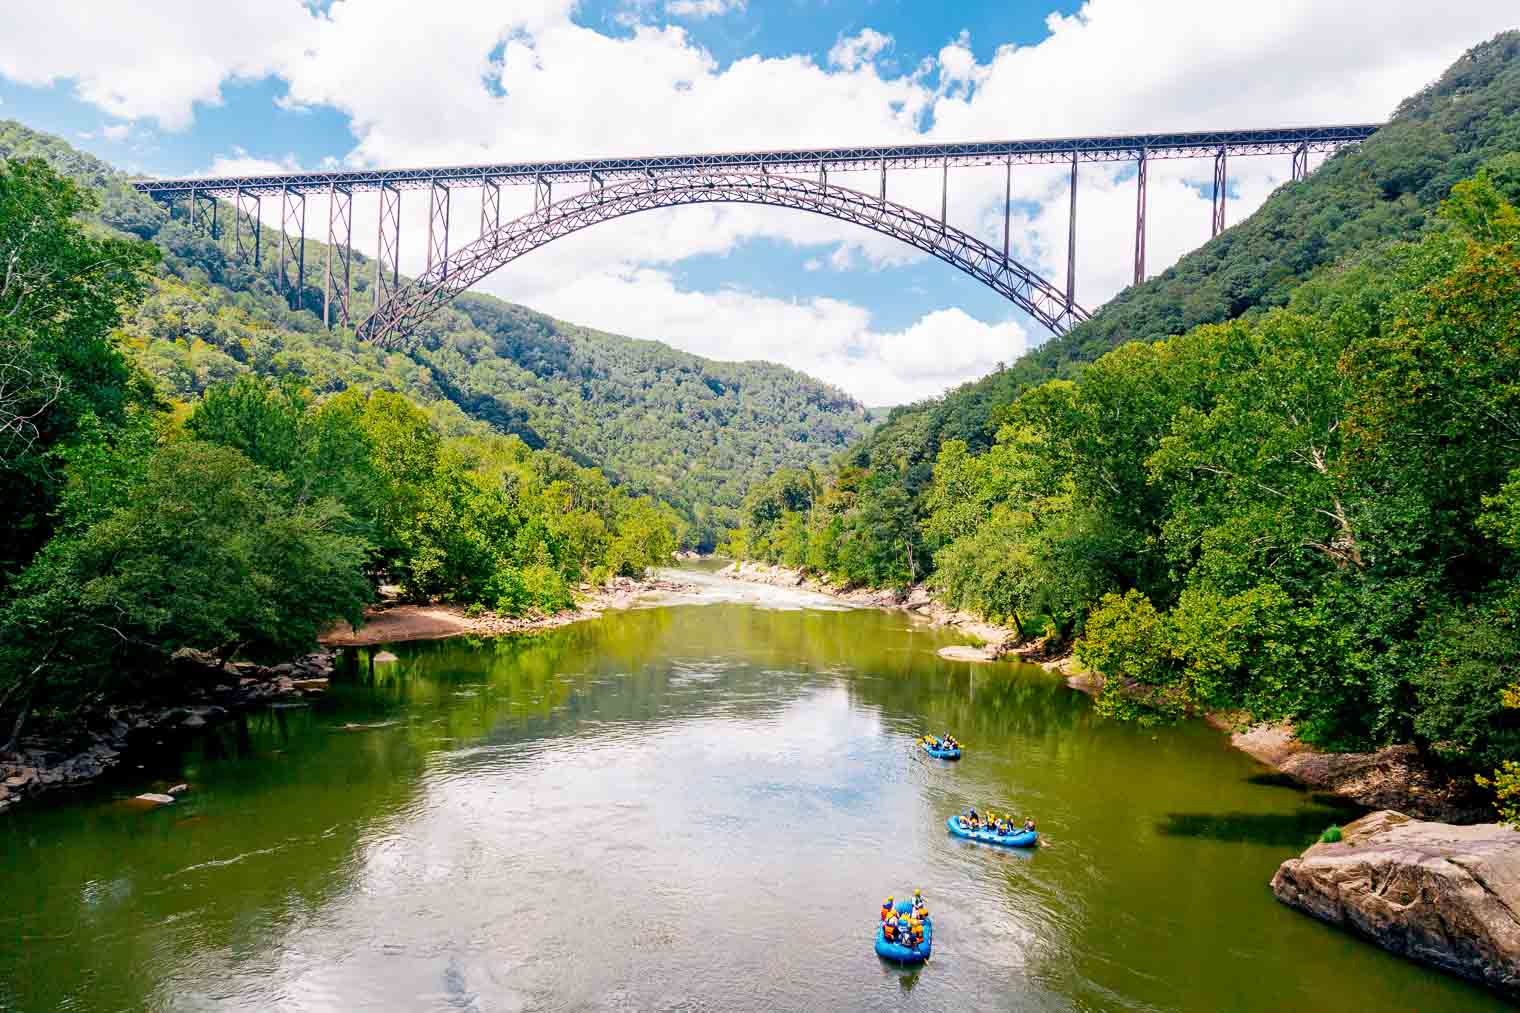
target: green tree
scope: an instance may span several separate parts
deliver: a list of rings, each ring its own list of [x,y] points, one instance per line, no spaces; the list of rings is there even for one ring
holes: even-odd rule
[[[50,535],[62,479],[50,456],[93,418],[107,431],[122,423],[131,405],[151,400],[151,392],[123,358],[110,332],[121,320],[123,307],[143,292],[157,251],[142,242],[104,237],[86,228],[79,217],[94,209],[95,196],[54,173],[41,160],[0,161],[0,381],[0,484],[6,491],[0,503],[0,591],[14,571],[25,564]]]

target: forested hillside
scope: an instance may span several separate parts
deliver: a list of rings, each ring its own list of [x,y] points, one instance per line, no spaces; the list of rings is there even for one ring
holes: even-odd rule
[[[121,322],[126,345],[166,395],[190,401],[212,384],[249,373],[296,380],[319,395],[354,388],[400,392],[422,403],[452,400],[470,416],[523,439],[529,446],[554,449],[636,491],[656,494],[689,518],[692,543],[708,545],[737,518],[736,509],[753,480],[781,467],[823,463],[867,431],[865,410],[845,393],[789,369],[765,362],[721,363],[659,345],[580,328],[485,295],[467,294],[428,323],[409,352],[387,352],[358,342],[347,328],[329,333],[320,323],[323,244],[307,239],[308,285],[295,312],[275,288],[276,234],[265,228],[262,271],[230,255],[229,237],[216,244],[130,189],[120,173],[60,140],[10,121],[0,121],[0,158],[37,157],[101,194],[98,220],[115,231],[154,242],[163,258],[148,295]],[[372,264],[357,256],[354,309],[361,315],[371,306]]]
[[[565,610],[578,583],[637,574],[669,559],[682,524],[670,507],[611,486],[600,472],[497,432],[443,400],[424,411],[401,393],[353,388],[320,399],[289,372],[279,380],[248,374],[213,382],[193,404],[168,400],[122,349],[120,329],[150,291],[163,292],[158,246],[90,225],[97,195],[34,159],[0,161],[0,431],[0,752],[9,752],[34,714],[49,729],[63,729],[80,709],[184,689],[176,652],[186,649],[220,659],[284,659],[312,648],[318,632],[339,617],[357,624],[383,581],[399,585],[403,594],[514,614]]]
[[[1344,749],[1410,742],[1470,770],[1506,765],[1511,792],[1520,790],[1520,503],[1520,33],[1509,33],[1467,55],[1435,86],[1403,105],[1394,125],[1272,198],[1260,213],[1058,343],[991,379],[895,417],[831,473],[782,471],[752,492],[733,545],[741,554],[810,568],[846,581],[879,585],[926,579],[944,600],[1065,645],[1107,678],[1099,709],[1145,720],[1220,711],[1293,724],[1307,741]]]
[[[930,468],[942,442],[958,438],[977,451],[991,444],[996,430],[995,409],[1012,401],[1020,392],[1054,377],[1071,377],[1085,364],[1126,341],[1156,341],[1206,323],[1217,323],[1285,304],[1299,285],[1325,267],[1420,234],[1454,184],[1497,155],[1520,149],[1520,32],[1509,32],[1470,51],[1431,86],[1401,104],[1386,126],[1362,144],[1336,154],[1302,182],[1283,185],[1251,218],[1229,229],[1158,276],[1120,293],[1084,324],[1030,352],[1003,370],[931,400],[895,410],[889,420],[851,452],[852,463],[901,471],[908,491],[917,495],[929,482]]]

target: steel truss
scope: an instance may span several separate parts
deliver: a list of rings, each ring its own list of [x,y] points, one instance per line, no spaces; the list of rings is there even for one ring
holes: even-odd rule
[[[328,192],[329,222],[324,280],[323,323],[330,329],[334,324],[333,305],[336,298],[338,320],[347,325],[350,321],[351,266],[352,250],[352,193],[331,183]],[[341,257],[341,268],[335,261]]]
[[[246,257],[251,253],[255,269],[261,267],[261,197],[246,193],[239,187],[234,194],[234,252],[239,257]],[[243,232],[245,223],[248,227],[249,235],[248,245],[246,247]]]
[[[390,302],[395,295],[399,286],[400,191],[392,187],[381,187],[379,198],[377,249],[373,290],[374,307],[378,308]]]
[[[290,296],[292,308],[298,308],[304,292],[304,255],[306,204],[304,192],[287,188],[282,194],[282,227],[278,273],[279,287]],[[287,265],[289,259],[296,263],[296,283],[292,290]]]
[[[431,270],[435,264],[447,265],[449,250],[450,189],[444,184],[436,182],[429,192],[429,214],[427,260],[427,269]]]
[[[353,190],[426,189],[437,183],[479,185],[488,180],[498,184],[530,184],[545,191],[554,184],[575,181],[609,183],[654,175],[683,176],[695,171],[833,171],[959,167],[1003,164],[1063,164],[1072,159],[1087,162],[1138,161],[1143,151],[1148,158],[1213,158],[1222,148],[1234,156],[1327,152],[1368,138],[1380,124],[1123,135],[1024,140],[689,154],[421,168],[381,169],[135,181],[137,190],[162,198],[194,188],[210,195],[230,196],[239,186],[251,193],[276,194],[287,188],[324,191],[330,182]]]
[[[195,234],[209,237],[214,241],[220,239],[219,218],[219,204],[216,198],[196,189],[192,189],[189,194],[188,210],[188,224]]]
[[[977,279],[1007,297],[1057,335],[1089,316],[1050,282],[971,235],[916,210],[865,193],[804,178],[757,172],[695,172],[678,178],[652,176],[630,180],[575,195],[533,211],[494,230],[456,252],[382,302],[357,330],[360,337],[386,345],[398,345],[426,318],[481,279],[510,262],[557,239],[605,221],[652,209],[707,203],[739,203],[794,208],[857,224],[913,245]]]

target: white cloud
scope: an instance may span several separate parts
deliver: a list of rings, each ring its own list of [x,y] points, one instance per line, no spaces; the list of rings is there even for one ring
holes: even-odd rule
[[[112,124],[103,126],[100,132],[102,137],[108,140],[118,142],[126,139],[130,132],[130,124]]]
[[[841,37],[830,50],[828,57],[830,63],[847,71],[855,70],[864,64],[870,63],[882,52],[891,46],[893,42],[892,37],[869,28],[865,29],[853,36]]]
[[[244,3],[198,4],[192,8],[159,0],[122,0],[110,3],[8,3],[0,20],[0,75],[25,84],[43,86],[70,79],[81,98],[122,119],[155,119],[167,130],[183,130],[192,124],[194,103],[220,104],[222,83],[232,78],[264,76],[273,69],[277,48],[307,31],[315,19],[300,0],[261,0],[257,3]]]
[[[192,19],[167,3],[138,0],[111,5],[11,4],[0,40],[0,74],[30,84],[70,79],[81,96],[120,119],[155,119],[170,129],[188,125],[197,102],[216,102],[227,80],[273,73],[288,82],[290,107],[332,106],[347,114],[358,143],[346,161],[357,164],[417,164],[945,139],[950,140],[1376,120],[1432,79],[1465,48],[1514,23],[1513,0],[1474,0],[1444,7],[1402,2],[1290,0],[1233,9],[1224,19],[1210,0],[1089,0],[1073,15],[1050,15],[1048,36],[1035,45],[1002,47],[983,63],[961,36],[912,71],[887,74],[877,61],[892,39],[872,27],[838,40],[822,64],[808,56],[746,57],[722,66],[679,26],[638,23],[616,38],[572,21],[573,0],[436,0],[420,20],[404,0],[343,0],[315,16],[298,0],[205,4]],[[685,292],[671,281],[670,267],[690,255],[731,253],[757,237],[793,244],[801,261],[855,272],[921,260],[921,254],[878,235],[814,216],[762,208],[711,206],[634,216],[558,242],[485,281],[485,287],[571,319],[671,340],[711,355],[772,358],[821,373],[874,404],[965,378],[1012,353],[1012,323],[978,324],[927,294],[917,324],[895,337],[872,332],[868,309],[828,300],[799,303],[762,299],[736,290]],[[1130,281],[1134,190],[1122,166],[1082,166],[1079,196],[1078,298],[1093,308]],[[1150,174],[1150,267],[1155,274],[1209,234],[1209,162],[1157,162]],[[1066,172],[1059,166],[1016,169],[1014,198],[1031,203],[1015,217],[1014,253],[1059,285],[1065,282],[1067,205]],[[1001,245],[1003,173],[995,168],[951,171],[949,220]],[[1287,176],[1286,158],[1232,160],[1232,222],[1248,214]],[[893,173],[890,198],[938,212],[939,172]],[[925,373],[903,350],[933,335],[957,349],[948,373]],[[635,23],[654,13],[736,8],[731,0],[646,0]],[[874,173],[839,173],[830,181],[875,192]],[[373,209],[363,200],[355,208],[355,235],[373,236]],[[407,194],[407,220],[421,223],[424,202]],[[471,195],[458,196],[455,221],[471,221]],[[402,261],[404,270],[420,267],[419,241]],[[519,189],[503,199],[523,208],[530,198]],[[947,340],[951,326],[967,329],[964,343]],[[237,153],[218,167],[247,164]]]
[[[728,360],[766,359],[784,362],[852,393],[871,404],[900,404],[931,396],[970,377],[985,374],[1001,362],[1011,362],[1027,348],[1026,330],[1015,320],[984,324],[957,308],[934,310],[900,333],[875,330],[867,309],[835,299],[783,300],[728,287],[712,293],[682,290],[667,271],[636,267],[626,271],[578,275],[535,301],[537,306],[550,314],[612,332],[657,339],[698,354]]]
[[[669,0],[665,8],[669,16],[702,19],[745,9],[745,0]]]

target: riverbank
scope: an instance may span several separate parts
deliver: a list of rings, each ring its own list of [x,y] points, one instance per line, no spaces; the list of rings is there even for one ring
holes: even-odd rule
[[[1232,715],[1206,715],[1206,721],[1230,736],[1231,745],[1258,760],[1301,789],[1333,796],[1363,809],[1394,809],[1420,819],[1459,824],[1479,823],[1494,818],[1492,806],[1469,777],[1449,773],[1409,745],[1398,745],[1367,753],[1327,753],[1296,739],[1292,726],[1259,725],[1242,729]],[[1068,651],[1049,656],[1041,642],[1023,640],[1016,630],[995,624],[935,601],[926,588],[918,584],[904,593],[893,590],[844,588],[791,568],[755,562],[737,562],[717,572],[721,576],[742,581],[801,588],[864,607],[901,609],[926,619],[931,625],[952,627],[984,643],[980,646],[943,647],[938,653],[951,661],[990,662],[1013,657],[1062,675],[1068,687],[1093,697],[1102,686],[1102,675],[1085,670]]]
[[[330,651],[317,651],[291,662],[268,667],[242,661],[219,664],[205,655],[188,649],[175,653],[172,662],[187,687],[174,700],[100,706],[75,717],[67,734],[48,736],[24,736],[15,752],[0,754],[0,812],[24,799],[52,789],[82,786],[103,776],[136,749],[159,747],[254,710],[272,706],[303,706],[326,690],[337,659]]]
[[[601,588],[581,585],[576,607],[551,614],[515,617],[488,611],[474,612],[452,605],[387,604],[367,610],[364,624],[357,632],[347,622],[339,622],[318,638],[325,647],[352,647],[404,641],[440,639],[458,636],[504,636],[547,630],[597,618],[609,611],[629,608],[645,593],[688,590],[689,585],[659,577],[648,576],[641,578],[616,577]]]
[[[359,631],[341,622],[318,638],[323,649],[286,664],[263,666],[247,662],[216,664],[215,660],[190,649],[177,653],[172,661],[185,688],[169,701],[103,706],[78,716],[64,735],[26,736],[15,753],[0,754],[0,813],[30,795],[57,788],[82,786],[99,778],[118,765],[135,747],[159,746],[256,709],[271,706],[302,706],[325,691],[336,664],[335,649],[460,636],[505,636],[547,630],[600,617],[607,611],[630,608],[645,593],[687,590],[689,585],[652,575],[640,579],[615,578],[599,589],[583,584],[576,608],[548,615],[513,617],[487,612],[472,615],[454,606],[397,604],[371,609]]]

